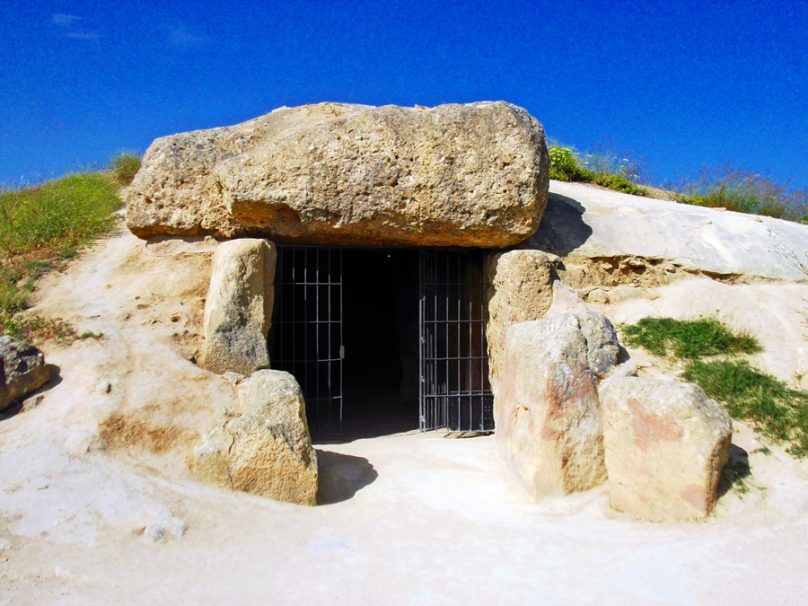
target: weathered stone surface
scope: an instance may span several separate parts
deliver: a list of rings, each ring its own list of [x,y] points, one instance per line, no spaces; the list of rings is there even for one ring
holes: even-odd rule
[[[488,255],[486,261],[486,280],[489,288],[488,319],[486,326],[486,335],[489,359],[489,374],[492,389],[495,393],[498,387],[502,354],[506,334],[509,327],[516,323],[540,319],[545,315],[553,300],[553,292],[552,285],[555,278],[555,269],[552,259],[547,255],[539,251],[510,251]]]
[[[577,318],[587,343],[588,361],[591,371],[598,377],[602,377],[610,371],[617,363],[620,351],[620,347],[616,332],[612,324],[603,314],[591,310],[580,297],[576,291],[564,285],[559,280],[553,283],[552,291],[553,301],[547,312],[547,316],[563,314],[573,314]]]
[[[270,363],[267,347],[267,337],[271,320],[274,292],[273,286],[276,256],[274,246],[266,240],[256,239],[237,239],[220,244],[213,255],[212,274],[205,305],[204,324],[204,343],[201,354],[200,365],[208,370],[219,373],[232,372],[248,375],[261,368],[268,368]]]
[[[280,109],[236,126],[180,134],[156,140],[148,150],[127,195],[127,223],[136,236],[213,234],[226,237],[263,234],[280,242],[294,240],[334,244],[435,245],[506,247],[528,238],[537,227],[547,200],[548,164],[543,127],[524,110],[504,102],[483,102],[464,105],[445,105],[432,108],[377,107],[330,103]]]
[[[550,198],[539,229],[523,246],[547,251],[565,257],[641,262],[648,259],[657,261],[667,270],[679,269],[690,272],[729,275],[744,275],[794,281],[808,281],[808,226],[782,220],[629,195],[583,184],[553,181],[550,185]]]
[[[5,335],[0,337],[0,411],[27,394],[43,386],[49,379],[49,370],[45,363],[43,354],[36,348],[23,341]]]
[[[204,481],[225,487],[288,502],[315,505],[318,483],[318,474],[316,454],[312,446],[306,420],[304,400],[298,384],[292,375],[283,371],[261,370],[236,385],[237,399],[233,409],[221,412],[214,418],[211,428],[197,448],[189,461],[189,468],[195,476]]]
[[[575,316],[560,315],[540,320],[514,324],[507,333],[499,390],[495,398],[496,441],[501,455],[529,493],[535,498],[586,490],[606,480],[600,411],[594,376],[588,366],[586,341]]]
[[[601,384],[600,395],[604,418],[604,440],[609,481],[608,490],[612,507],[640,519],[652,521],[700,520],[709,514],[715,502],[722,470],[729,457],[732,433],[731,419],[725,410],[695,385],[676,381],[642,377],[615,377]]]

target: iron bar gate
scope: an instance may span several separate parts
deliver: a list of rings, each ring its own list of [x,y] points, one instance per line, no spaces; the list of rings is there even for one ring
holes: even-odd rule
[[[481,254],[477,252],[421,251],[419,265],[420,382],[419,425],[422,432],[446,426],[450,432],[493,431],[493,398],[488,379],[488,364],[485,331],[486,320],[485,285]]]
[[[298,381],[305,399],[308,419],[320,428],[327,428],[343,420],[343,311],[342,250],[338,248],[288,245],[277,246],[277,257],[275,287],[275,302],[270,342],[270,363],[272,368],[290,372]]]
[[[488,366],[485,328],[487,316],[482,256],[479,252],[419,251],[419,372],[419,429],[425,431],[446,427],[450,432],[493,431],[493,398],[488,380]],[[321,428],[330,428],[343,420],[343,363],[345,352],[343,345],[343,257],[341,248],[298,245],[282,245],[277,248],[275,305],[270,338],[270,359],[272,368],[291,372],[299,382],[305,399],[309,421]],[[368,327],[357,326],[348,329],[364,330]]]

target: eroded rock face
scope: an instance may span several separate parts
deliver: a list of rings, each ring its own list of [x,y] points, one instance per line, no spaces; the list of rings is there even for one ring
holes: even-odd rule
[[[41,351],[25,342],[5,335],[0,337],[0,410],[4,409],[20,398],[46,384],[49,379],[49,370],[45,363],[44,357]]]
[[[515,324],[508,329],[499,388],[495,401],[496,440],[501,455],[525,488],[535,498],[586,490],[600,484],[606,479],[600,411],[595,378],[589,367],[586,340],[574,315],[558,315],[540,320]]]
[[[601,384],[600,395],[604,418],[605,455],[609,478],[608,491],[612,507],[642,520],[657,521],[675,521],[701,519],[709,514],[716,500],[721,473],[729,457],[732,433],[731,419],[725,410],[695,385],[678,381],[641,377],[614,377]]]
[[[298,384],[292,375],[283,371],[261,370],[236,384],[237,399],[234,406],[221,412],[213,419],[210,429],[189,460],[189,467],[192,473],[201,480],[224,487],[259,495],[286,502],[310,505],[316,504],[318,481],[317,459],[311,441],[306,420],[304,400]]]
[[[466,105],[445,105],[432,108],[376,107],[329,103],[274,110],[269,114],[236,126],[184,133],[156,140],[145,153],[142,166],[127,193],[127,224],[137,236],[210,234],[219,236],[264,235],[281,242],[301,240],[309,243],[504,247],[523,241],[535,232],[546,204],[549,168],[543,127],[524,110],[503,102],[485,102]]]
[[[610,320],[600,313],[592,310],[585,304],[576,291],[557,281],[552,284],[552,303],[547,312],[547,316],[563,314],[573,314],[578,319],[579,325],[587,342],[588,361],[591,370],[599,378],[605,376],[617,363],[619,357],[620,347],[616,332]]]
[[[540,319],[545,315],[553,300],[553,282],[556,276],[553,260],[541,251],[525,250],[515,250],[502,253],[490,254],[486,260],[486,278],[489,290],[488,317],[486,328],[489,362],[489,375],[492,389],[495,393],[498,387],[505,339],[508,328],[514,324],[521,322]]]
[[[274,246],[269,241],[258,239],[237,239],[220,244],[214,253],[211,279],[205,305],[204,326],[204,342],[200,358],[200,366],[216,373],[233,372],[248,376],[258,369],[268,368],[270,363],[267,345],[267,338],[271,320],[274,290],[273,286],[276,257]]]

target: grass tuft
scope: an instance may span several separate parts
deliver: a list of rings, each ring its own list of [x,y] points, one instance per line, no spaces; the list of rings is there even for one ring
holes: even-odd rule
[[[129,152],[123,152],[113,157],[111,161],[111,168],[116,180],[120,185],[125,186],[129,185],[140,168],[141,164],[141,159],[139,155]]]
[[[710,361],[693,360],[686,369],[682,377],[699,385],[711,397],[722,402],[733,417],[749,421],[759,428],[764,435],[789,444],[788,452],[800,457],[808,455],[808,393],[792,389],[779,380],[752,367],[747,362],[730,360]]]
[[[756,338],[746,333],[735,334],[718,320],[710,318],[686,321],[669,318],[647,317],[634,324],[621,327],[626,343],[633,347],[641,347],[660,357],[671,356],[680,359],[691,360],[706,356],[726,354],[750,354],[763,350]]]
[[[588,154],[583,157],[572,148],[555,145],[551,145],[548,152],[550,160],[550,178],[568,182],[579,182],[594,183],[615,190],[635,195],[646,195],[647,191],[633,182],[629,177],[631,172],[627,163],[616,163],[609,157]]]
[[[797,222],[808,223],[808,190],[791,190],[760,175],[741,170],[725,168],[718,171],[703,174],[697,181],[684,187],[683,192],[676,196],[678,202],[713,208],[722,208],[737,212],[767,216]]]

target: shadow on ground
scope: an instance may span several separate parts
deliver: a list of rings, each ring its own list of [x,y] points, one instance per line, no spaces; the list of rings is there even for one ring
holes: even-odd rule
[[[319,485],[317,500],[318,505],[326,505],[338,503],[350,499],[360,490],[375,481],[378,475],[372,464],[365,458],[328,451],[320,449],[316,449],[318,465]]]
[[[732,443],[729,459],[723,470],[719,484],[718,491],[718,496],[721,497],[734,488],[736,488],[742,493],[746,491],[745,479],[752,474],[749,462],[749,456],[746,450]]]

